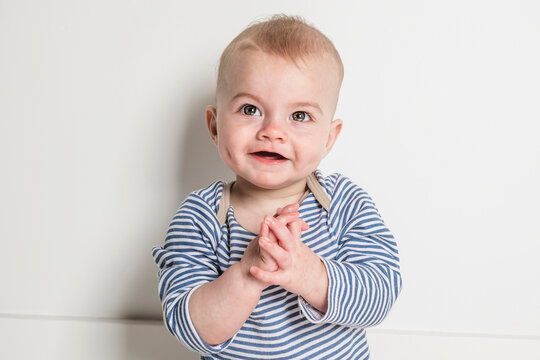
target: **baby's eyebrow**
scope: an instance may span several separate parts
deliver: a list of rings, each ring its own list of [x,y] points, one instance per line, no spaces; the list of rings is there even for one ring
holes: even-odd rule
[[[237,98],[244,97],[248,97],[252,98],[258,102],[262,102],[261,101],[257,96],[244,92],[241,92],[233,96],[231,100],[233,101],[237,99]]]
[[[297,107],[310,107],[315,108],[318,112],[323,113],[322,109],[320,107],[317,103],[309,102],[300,102],[292,104],[292,106]]]
[[[322,109],[321,108],[317,103],[313,102],[297,102],[290,105],[293,107],[311,107],[317,110],[318,112],[323,113]],[[237,94],[231,99],[233,101],[241,97],[248,97],[253,99],[260,103],[262,103],[262,101],[255,95],[249,93],[243,92],[241,92]]]

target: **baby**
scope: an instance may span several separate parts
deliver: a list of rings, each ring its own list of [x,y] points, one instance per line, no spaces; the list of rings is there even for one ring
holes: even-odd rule
[[[153,256],[159,268],[159,292],[167,329],[204,359],[368,359],[369,352],[364,328],[380,323],[388,313],[402,288],[396,242],[366,192],[340,174],[324,176],[317,168],[334,144],[342,128],[342,120],[333,120],[343,77],[343,66],[339,55],[329,39],[299,18],[278,15],[247,28],[230,43],[221,56],[216,93],[216,106],[206,108],[206,125],[224,163],[237,175],[235,181],[227,184],[219,181],[190,194],[181,205],[171,223],[164,246],[153,248]]]

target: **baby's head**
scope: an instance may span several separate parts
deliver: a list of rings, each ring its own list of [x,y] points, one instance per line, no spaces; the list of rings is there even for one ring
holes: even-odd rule
[[[227,77],[231,71],[232,65],[237,58],[243,54],[243,50],[259,50],[269,55],[278,56],[297,64],[310,59],[326,60],[327,71],[334,73],[338,93],[343,79],[344,68],[340,57],[332,42],[322,33],[299,17],[280,15],[275,15],[268,20],[255,23],[247,28],[231,41],[221,55],[218,72],[216,97],[218,102],[220,91],[226,91]]]
[[[339,55],[331,41],[316,29],[297,17],[278,15],[266,21],[253,24],[237,36],[227,47],[222,54],[219,67],[216,94],[216,106],[207,106],[206,121],[212,138],[217,145],[222,159],[237,175],[237,180],[242,179],[260,187],[272,189],[286,186],[305,177],[314,170],[333,145],[341,129],[341,120],[333,120],[343,76],[343,66]]]

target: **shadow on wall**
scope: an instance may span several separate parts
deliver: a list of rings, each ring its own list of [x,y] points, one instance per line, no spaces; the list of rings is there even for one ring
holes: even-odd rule
[[[194,107],[190,113],[189,121],[187,125],[184,138],[182,142],[183,146],[181,152],[182,156],[181,163],[180,185],[182,194],[184,197],[192,191],[204,187],[217,180],[230,181],[234,179],[234,175],[227,167],[220,158],[217,150],[209,135],[205,122],[205,112],[206,106],[213,103],[213,95],[210,95],[194,103]]]
[[[149,214],[148,224],[142,224],[137,231],[135,240],[138,244],[146,243],[147,247],[142,248],[141,259],[133,259],[136,268],[132,283],[125,301],[125,312],[121,318],[132,320],[161,320],[161,310],[157,290],[158,281],[156,274],[158,269],[151,256],[150,250],[153,245],[163,245],[167,228],[175,211],[189,193],[202,188],[217,180],[229,181],[234,179],[234,174],[224,165],[208,132],[205,122],[205,109],[207,105],[213,103],[213,95],[199,92],[199,98],[187,101],[191,105],[171,121],[182,126],[172,126],[181,131],[171,137],[162,132],[156,135],[165,138],[174,145],[171,148],[174,154],[164,154],[162,150],[154,155],[157,159],[161,156],[168,159],[166,164],[160,164],[175,170],[166,176],[173,176],[172,185],[165,196],[167,200],[167,207],[159,215]],[[159,203],[155,205],[161,208],[163,204]],[[171,184],[171,179],[167,179],[166,183]],[[164,126],[168,130],[171,126]],[[163,203],[163,196],[159,201]],[[171,212],[171,201],[173,207]]]
[[[172,127],[182,130],[172,140],[176,155],[164,154],[168,159],[173,159],[171,164],[166,164],[179,170],[174,172],[174,179],[178,179],[178,187],[175,186],[173,194],[167,194],[171,198],[180,200],[174,206],[179,206],[181,201],[191,192],[204,187],[217,180],[231,181],[234,175],[223,163],[208,133],[205,122],[205,109],[208,104],[214,103],[213,94],[197,91],[193,89],[191,93],[198,94],[197,98],[191,99],[185,103],[190,104],[189,108],[182,109],[172,121],[185,125],[181,128],[177,126]],[[139,323],[145,323],[149,326],[155,326],[157,320],[163,330],[159,333],[167,339],[156,340],[156,336],[142,336],[145,330],[136,329],[131,327],[125,334],[126,350],[129,354],[129,359],[138,359],[150,349],[157,351],[150,358],[159,359],[172,351],[182,354],[181,359],[191,359],[194,353],[190,352],[166,330],[161,318],[161,307],[158,296],[157,287],[158,281],[156,276],[157,268],[151,257],[150,248],[145,248],[141,258],[133,259],[136,263],[132,281],[125,304],[127,312],[121,318],[135,320]],[[153,217],[154,222],[140,228],[135,240],[140,240],[148,245],[148,239],[156,239],[156,233],[159,237],[166,232],[166,228],[161,228],[163,223],[169,224],[172,214],[168,213],[167,218],[163,219],[163,214]],[[160,350],[156,347],[156,342],[166,341],[168,345],[166,349]],[[152,245],[163,244],[164,238],[153,242]],[[155,136],[163,136],[171,141],[167,134],[161,133]],[[194,359],[199,357],[195,355]]]

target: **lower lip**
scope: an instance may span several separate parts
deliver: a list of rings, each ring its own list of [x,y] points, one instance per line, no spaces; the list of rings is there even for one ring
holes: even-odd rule
[[[258,154],[250,154],[254,159],[260,162],[267,164],[281,164],[288,161],[288,159],[274,159],[257,155]]]

